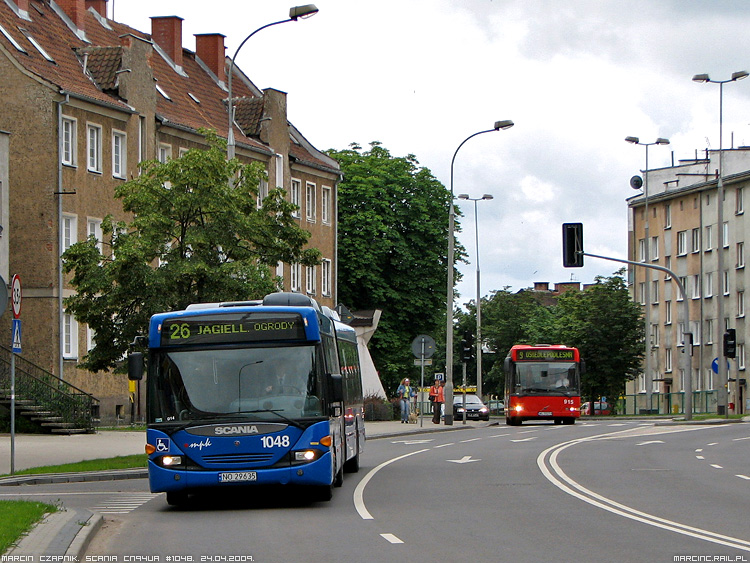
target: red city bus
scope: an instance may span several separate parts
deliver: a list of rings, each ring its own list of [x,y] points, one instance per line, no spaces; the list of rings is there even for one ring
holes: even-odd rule
[[[581,359],[578,349],[561,345],[514,345],[505,360],[505,403],[506,425],[519,425],[526,420],[553,420],[555,424],[573,424],[580,415],[580,376],[585,370],[584,363]]]

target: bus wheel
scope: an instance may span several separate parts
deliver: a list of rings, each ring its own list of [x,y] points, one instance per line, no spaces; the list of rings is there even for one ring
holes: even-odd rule
[[[575,424],[576,419],[574,417],[565,418],[563,422],[568,425],[572,425]]]
[[[556,418],[555,420],[554,418],[554,423],[555,425],[559,425],[563,423],[563,419]]]
[[[183,506],[187,503],[188,497],[188,493],[184,491],[168,491],[166,494],[166,499],[167,503],[171,506]]]

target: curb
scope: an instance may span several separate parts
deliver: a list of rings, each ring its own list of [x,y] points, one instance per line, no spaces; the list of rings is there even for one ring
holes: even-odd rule
[[[15,476],[0,478],[0,486],[37,485],[44,484],[80,482],[103,481],[148,478],[148,471],[145,467],[136,469],[125,469],[74,473],[40,474]]]
[[[37,556],[70,556],[69,561],[80,561],[85,551],[92,539],[103,523],[103,516],[85,509],[76,509],[57,512],[46,515],[28,534],[21,538],[17,545],[9,550],[4,557]]]

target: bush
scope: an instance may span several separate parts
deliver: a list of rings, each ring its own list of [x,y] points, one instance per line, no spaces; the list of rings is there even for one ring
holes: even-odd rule
[[[369,395],[364,398],[364,410],[365,420],[380,421],[393,420],[393,406],[377,395]]]

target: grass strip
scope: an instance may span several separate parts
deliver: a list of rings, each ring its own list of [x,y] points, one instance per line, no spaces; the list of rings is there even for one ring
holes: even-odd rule
[[[37,467],[20,470],[15,472],[16,475],[29,475],[53,473],[66,473],[110,470],[139,468],[143,468],[147,467],[147,458],[146,453],[108,458],[88,460],[72,463]]]
[[[0,500],[0,554],[4,554],[10,547],[14,546],[19,539],[32,528],[34,524],[42,519],[46,513],[57,512],[57,507],[45,503],[37,502],[14,500]]]

